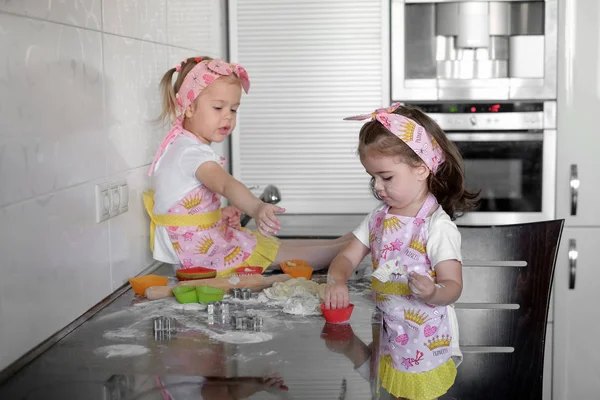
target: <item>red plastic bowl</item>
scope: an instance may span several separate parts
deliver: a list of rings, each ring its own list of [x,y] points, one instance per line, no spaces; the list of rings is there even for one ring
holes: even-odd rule
[[[213,269],[202,267],[194,267],[192,268],[180,269],[176,271],[176,275],[179,281],[195,280],[200,279],[207,279],[216,277],[217,271]]]
[[[354,304],[349,304],[349,306],[345,308],[341,309],[331,309],[325,308],[325,304],[321,303],[320,307],[323,315],[326,321],[331,324],[340,324],[348,322],[352,313],[354,308]]]
[[[248,266],[244,267],[240,267],[236,268],[236,272],[238,276],[257,275],[261,275],[263,271],[263,268],[258,266]]]

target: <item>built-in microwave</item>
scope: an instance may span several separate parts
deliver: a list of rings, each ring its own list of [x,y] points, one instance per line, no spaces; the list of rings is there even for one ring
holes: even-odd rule
[[[451,100],[470,101],[547,100],[556,98],[558,25],[558,0],[391,0],[390,37],[391,85],[391,97],[393,101],[440,101]]]

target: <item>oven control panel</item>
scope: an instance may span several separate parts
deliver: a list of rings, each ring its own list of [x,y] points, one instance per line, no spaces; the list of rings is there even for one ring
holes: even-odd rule
[[[521,130],[555,129],[555,103],[551,102],[541,103],[450,103],[420,104],[410,103],[410,105],[419,107],[431,117],[444,131],[474,131]]]

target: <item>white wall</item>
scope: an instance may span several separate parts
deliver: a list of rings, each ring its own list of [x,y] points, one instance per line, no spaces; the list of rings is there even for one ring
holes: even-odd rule
[[[148,249],[148,223],[141,204],[141,193],[148,185],[147,168],[166,129],[148,122],[159,114],[158,82],[163,73],[186,57],[199,55],[224,56],[225,43],[223,2],[219,0],[80,0],[74,1],[0,0],[0,370],[70,322],[153,262]],[[94,184],[125,178],[130,188],[129,212],[96,225],[94,213]]]

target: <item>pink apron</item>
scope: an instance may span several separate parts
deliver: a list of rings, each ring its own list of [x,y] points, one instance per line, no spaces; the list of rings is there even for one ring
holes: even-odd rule
[[[250,256],[256,245],[257,241],[256,237],[248,230],[237,230],[228,226],[220,220],[216,222],[197,226],[166,226],[168,233],[174,249],[183,267],[188,268],[201,266],[222,271],[238,266]],[[202,185],[187,194],[184,198],[168,210],[167,215],[188,215],[203,214],[219,210],[221,206],[220,195],[211,191],[206,186]]]
[[[447,306],[438,306],[426,304],[412,295],[407,285],[407,274],[412,271],[426,276],[435,281],[435,275],[426,252],[429,219],[428,214],[438,206],[435,197],[430,194],[415,218],[388,214],[389,207],[383,208],[373,216],[369,223],[371,251],[374,268],[392,262],[401,273],[393,273],[385,283],[373,277],[373,290],[377,306],[383,314],[383,327],[381,331],[379,351],[379,376],[384,387],[394,395],[415,399],[423,399],[434,398],[446,392],[454,380],[456,369],[450,358],[452,354],[451,337]]]

